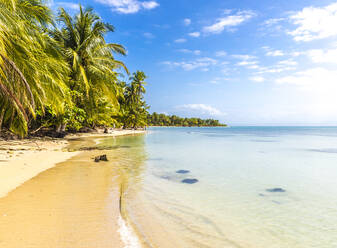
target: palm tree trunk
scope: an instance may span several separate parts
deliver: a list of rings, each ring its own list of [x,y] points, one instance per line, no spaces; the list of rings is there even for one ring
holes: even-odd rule
[[[1,109],[0,118],[0,132],[1,132],[3,120],[5,112],[5,108],[3,108]]]

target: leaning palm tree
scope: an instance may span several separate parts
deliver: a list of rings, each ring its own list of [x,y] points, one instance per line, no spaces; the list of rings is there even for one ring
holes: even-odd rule
[[[45,30],[47,25],[51,23],[51,17],[50,10],[38,0],[0,0],[0,107],[0,129],[2,125],[14,132],[23,136],[27,133],[29,121],[35,116],[35,111],[37,108],[43,111],[45,105],[50,104],[54,106],[56,111],[62,111],[62,103],[67,89],[65,84],[67,72],[67,65],[63,59],[57,45],[57,43],[50,38]]]
[[[80,4],[79,12],[75,17],[71,17],[62,7],[60,10],[58,20],[62,27],[52,31],[52,36],[60,43],[63,48],[63,53],[71,69],[69,84],[69,88],[76,93],[75,104],[79,107],[85,109],[88,119],[91,124],[95,125],[95,117],[99,108],[103,103],[110,104],[109,109],[112,106],[117,110],[118,103],[117,98],[120,93],[117,83],[117,74],[116,69],[121,68],[127,69],[123,63],[114,59],[114,54],[126,55],[124,47],[118,44],[111,43],[107,43],[104,37],[106,33],[114,31],[114,27],[109,24],[103,23],[101,19],[89,8],[84,10]]]

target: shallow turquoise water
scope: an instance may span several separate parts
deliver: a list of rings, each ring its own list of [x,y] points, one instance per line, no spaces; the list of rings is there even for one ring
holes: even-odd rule
[[[146,203],[152,214],[182,241],[185,247],[264,247],[273,248],[304,247],[337,248],[337,128],[333,127],[232,127],[230,128],[151,128],[144,141],[146,154],[145,169],[141,176],[142,185],[138,192]],[[194,184],[185,184],[180,181],[187,178],[199,180]],[[267,192],[273,188],[282,188],[286,192]],[[182,169],[191,171],[186,174],[179,174],[175,172]]]

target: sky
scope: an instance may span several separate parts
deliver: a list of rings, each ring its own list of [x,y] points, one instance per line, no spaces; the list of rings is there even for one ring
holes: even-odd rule
[[[93,7],[103,20],[115,26],[115,32],[108,34],[107,41],[124,45],[129,53],[125,57],[115,56],[126,64],[130,71],[142,70],[148,75],[146,100],[151,107],[150,112],[174,114],[184,117],[214,118],[230,125],[337,125],[337,1],[319,0],[298,0],[294,1],[274,0],[125,0],[101,0],[61,1],[54,0],[50,4],[55,11],[60,5],[71,13],[76,13],[79,2],[84,6]]]

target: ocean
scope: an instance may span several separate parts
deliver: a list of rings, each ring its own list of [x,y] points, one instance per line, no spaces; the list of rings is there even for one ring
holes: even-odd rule
[[[285,248],[337,248],[337,127],[272,127],[166,128],[162,128],[151,128],[146,136],[126,137],[120,139],[123,145],[130,144],[130,151],[126,157],[128,163],[138,161],[140,170],[128,172],[129,181],[126,191],[125,203],[130,221],[150,247],[237,247],[248,248],[252,247]]]

